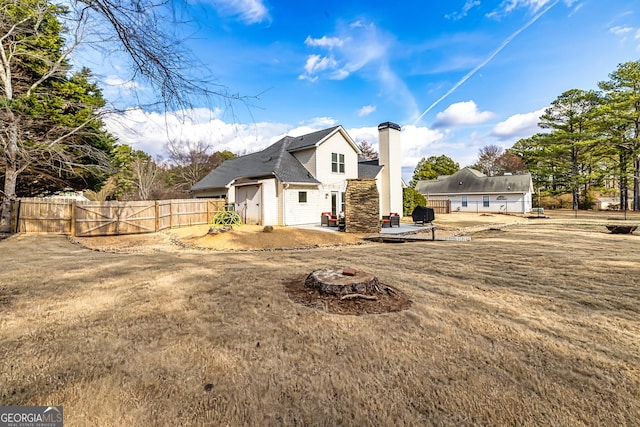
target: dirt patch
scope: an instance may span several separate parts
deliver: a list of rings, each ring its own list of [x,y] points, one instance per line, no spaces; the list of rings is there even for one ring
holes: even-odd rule
[[[157,233],[115,236],[79,237],[70,238],[72,242],[93,250],[111,252],[135,253],[144,251],[198,249],[226,251],[247,251],[305,249],[337,246],[370,244],[363,239],[367,234],[338,232],[334,229],[319,228],[321,229],[273,226],[271,232],[265,232],[263,226],[251,225],[233,226],[232,230],[210,235],[208,225],[191,226]],[[438,215],[435,221],[437,238],[444,238],[472,233],[491,227],[509,225],[525,221],[521,216],[480,214],[455,213],[446,215]],[[403,220],[410,222],[410,217]]]
[[[206,249],[231,251],[296,249],[343,245],[365,244],[364,234],[345,233],[288,227],[272,227],[271,231],[265,232],[263,226],[249,225],[234,226],[231,230],[210,235],[208,225],[197,226],[170,230],[165,232],[135,235],[113,236],[81,237],[71,239],[76,243],[91,249],[113,252],[135,252],[144,250],[177,249]]]
[[[355,315],[378,314],[403,311],[407,309],[411,306],[412,302],[403,292],[398,289],[385,285],[393,291],[388,294],[377,294],[375,300],[362,299],[358,298],[354,299],[343,299],[339,296],[324,294],[315,289],[311,288],[305,286],[306,275],[285,281],[284,287],[287,294],[292,301],[310,308],[317,309],[329,313],[343,315]]]

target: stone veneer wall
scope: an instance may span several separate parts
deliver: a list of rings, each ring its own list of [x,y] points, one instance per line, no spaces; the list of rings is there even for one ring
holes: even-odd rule
[[[345,196],[345,231],[353,233],[380,233],[379,195],[375,179],[363,179],[348,179]]]

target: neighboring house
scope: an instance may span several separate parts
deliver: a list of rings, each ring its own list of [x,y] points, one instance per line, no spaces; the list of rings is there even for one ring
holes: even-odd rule
[[[66,189],[56,193],[45,197],[45,198],[56,199],[72,200],[79,201],[89,201],[89,199],[84,195],[82,191],[78,191]]]
[[[294,225],[319,223],[321,212],[331,212],[335,215],[344,210],[344,196],[348,179],[361,178],[374,178],[380,194],[380,215],[386,215],[390,212],[402,213],[402,195],[400,126],[387,122],[379,126],[379,141],[380,161],[359,163],[359,148],[341,125],[297,137],[286,136],[272,145],[259,152],[227,160],[191,188],[194,197],[217,197],[226,198],[229,204],[233,204],[245,223],[267,225]]]
[[[533,184],[530,174],[516,175],[505,174],[507,175],[489,177],[474,169],[467,167],[451,175],[439,177],[435,180],[421,180],[416,185],[416,190],[430,200],[450,200],[452,211],[489,212],[516,213],[531,213],[532,206]]]
[[[595,205],[595,209],[598,210],[624,210],[624,206],[622,206],[622,209],[620,207],[620,197],[600,197],[596,199]],[[633,210],[633,199],[632,197],[627,200],[628,205],[626,210]]]

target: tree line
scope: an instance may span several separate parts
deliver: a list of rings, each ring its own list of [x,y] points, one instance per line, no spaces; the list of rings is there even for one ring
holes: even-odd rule
[[[478,159],[471,167],[491,176],[507,173],[518,174],[526,172],[531,173],[535,189],[540,194],[554,196],[570,193],[573,209],[588,209],[592,207],[595,193],[619,196],[619,206],[623,209],[630,205],[629,192],[633,198],[632,210],[640,211],[640,61],[631,61],[617,65],[617,69],[609,75],[609,80],[597,83],[599,90],[570,89],[558,96],[540,117],[539,126],[546,130],[518,141],[510,148],[505,150],[495,145],[486,146],[479,150]],[[447,156],[442,155],[421,159],[416,168],[409,187],[414,187],[418,180],[435,179],[441,175],[449,175],[459,170],[459,165]]]

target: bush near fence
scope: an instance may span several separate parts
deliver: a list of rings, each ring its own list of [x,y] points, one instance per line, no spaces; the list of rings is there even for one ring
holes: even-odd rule
[[[208,224],[212,216],[226,205],[226,199],[182,199],[151,201],[100,202],[42,198],[21,198],[14,206],[15,213],[16,231],[28,233],[32,232],[65,234],[79,237],[150,233],[168,229],[195,225]]]

